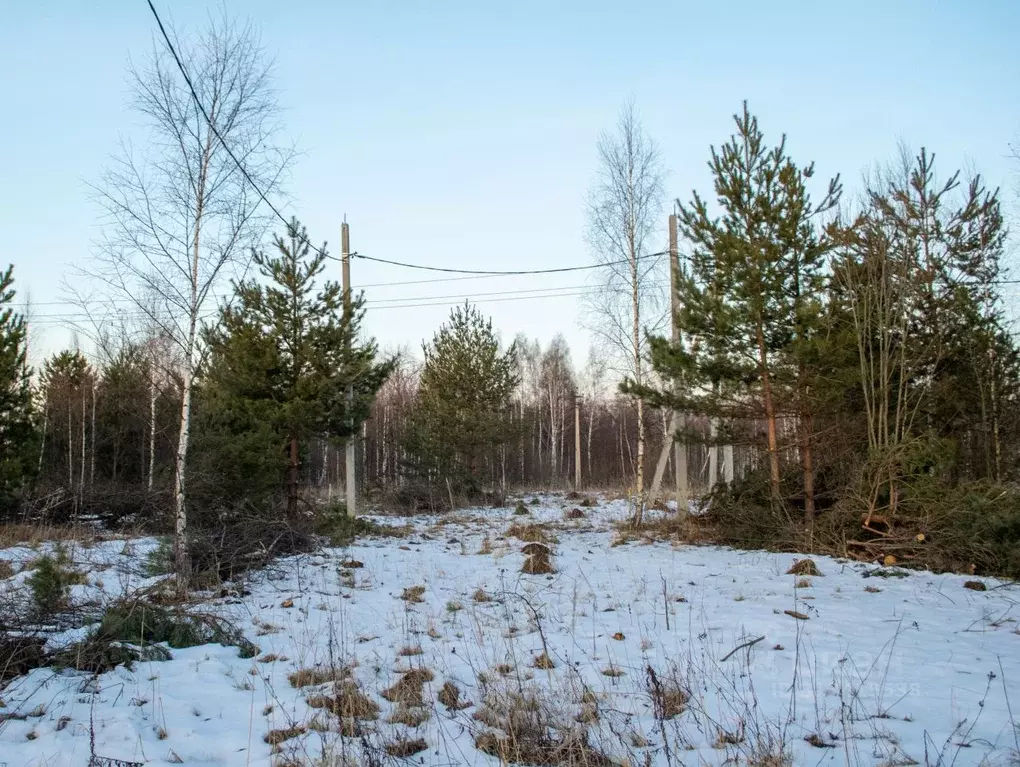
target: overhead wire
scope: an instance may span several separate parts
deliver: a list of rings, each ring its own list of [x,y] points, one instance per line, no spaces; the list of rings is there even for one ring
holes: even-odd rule
[[[262,201],[268,206],[285,227],[292,225],[273,204],[257,184],[223,138],[198,96],[197,92],[187,71],[161,20],[152,0],[147,0],[148,6],[155,19],[161,34],[188,87],[193,100],[205,119],[207,124],[224,149]],[[558,268],[530,270],[473,270],[415,264],[380,258],[353,252],[350,257],[411,269],[482,276],[516,276],[549,274],[596,269],[630,262],[626,259],[618,262]],[[343,259],[331,255],[313,245],[303,234],[301,238],[313,250],[325,257],[338,261]],[[664,255],[669,251],[637,256],[641,259]]]
[[[550,288],[538,288],[488,292],[482,293],[414,296],[388,299],[374,299],[366,300],[363,305],[366,311],[375,311],[432,306],[449,306],[466,300],[476,303],[484,303],[553,298],[578,297],[593,294],[596,289],[582,285],[569,285]],[[56,324],[87,319],[88,315],[82,312],[64,312],[62,313],[36,314],[28,318],[31,324]],[[143,319],[148,316],[144,312],[130,310],[113,312],[110,319]],[[211,311],[202,318],[207,320],[215,315],[216,311]]]

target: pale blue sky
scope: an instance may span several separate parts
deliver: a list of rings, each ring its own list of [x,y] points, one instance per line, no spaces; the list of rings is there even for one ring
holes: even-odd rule
[[[707,148],[729,136],[731,115],[746,97],[769,137],[786,132],[794,159],[815,162],[821,178],[840,171],[852,187],[867,164],[892,157],[899,139],[935,150],[943,172],[970,162],[1015,205],[1015,165],[1007,160],[1008,144],[1020,132],[1020,5],[1014,1],[716,2],[339,2],[226,0],[228,11],[257,23],[275,60],[287,134],[303,151],[288,188],[293,200],[286,212],[299,215],[316,242],[326,238],[338,253],[340,221],[346,212],[355,250],[379,257],[463,268],[525,269],[586,263],[583,199],[594,170],[597,132],[613,125],[622,103],[633,97],[648,132],[660,143],[668,171],[668,199],[708,189]],[[88,258],[99,229],[85,182],[97,178],[120,133],[131,133],[137,120],[127,108],[126,62],[148,50],[155,25],[144,0],[52,0],[30,3],[2,0],[0,43],[4,117],[0,122],[0,218],[4,247],[0,261],[15,263],[19,289],[30,290],[40,316],[65,314],[59,284],[70,263]],[[507,338],[520,329],[547,342],[557,330],[565,332],[581,365],[589,339],[578,327],[578,298],[482,303]],[[583,276],[495,279],[368,290],[370,300],[579,285]],[[367,326],[383,345],[418,344],[448,315],[445,307],[372,311]],[[158,0],[157,9],[184,30],[200,27],[217,0]],[[356,260],[354,285],[429,277]],[[50,351],[70,339],[53,318],[41,323],[36,347]]]

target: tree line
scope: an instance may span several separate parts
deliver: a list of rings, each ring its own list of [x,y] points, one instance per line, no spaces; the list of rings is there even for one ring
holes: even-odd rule
[[[671,252],[657,242],[666,190],[660,153],[628,106],[616,129],[599,136],[599,166],[587,201],[590,247],[602,282],[586,317],[597,344],[580,370],[561,336],[544,347],[523,335],[505,342],[476,306],[458,306],[418,354],[385,354],[362,332],[363,300],[323,277],[328,247],[315,247],[299,221],[283,222],[268,248],[263,239],[273,223],[255,190],[275,191],[293,154],[279,140],[271,72],[254,31],[223,17],[198,38],[176,40],[194,70],[197,98],[215,106],[204,114],[166,51],[156,45],[148,61],[131,72],[138,108],[154,138],[143,153],[126,146],[94,189],[106,216],[97,253],[78,270],[101,294],[80,299],[97,329],[92,350],[67,349],[28,369],[26,319],[16,311],[13,269],[0,274],[0,503],[6,517],[136,522],[172,532],[181,580],[225,556],[306,545],[318,524],[341,518],[342,445],[356,441],[359,484],[366,496],[411,508],[446,509],[466,502],[497,501],[511,488],[576,485],[625,489],[638,526],[653,498],[645,478],[664,466],[663,485],[710,499],[684,531],[738,544],[817,548],[865,558],[889,556],[930,565],[1019,571],[1020,507],[1017,502],[1018,353],[1001,294],[1007,238],[999,192],[957,172],[939,175],[933,153],[907,153],[869,175],[858,199],[847,197],[838,176],[819,183],[813,164],[794,161],[784,136],[770,143],[746,104],[734,117],[733,134],[707,153],[714,187],[675,200],[679,245]],[[116,334],[100,310],[117,300],[134,307]],[[227,144],[246,158],[243,173]]]

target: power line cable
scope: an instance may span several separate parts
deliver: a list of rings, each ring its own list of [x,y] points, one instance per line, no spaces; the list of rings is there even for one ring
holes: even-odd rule
[[[189,89],[193,100],[205,119],[210,129],[220,142],[231,159],[261,199],[288,229],[291,224],[274,205],[255,182],[219,132],[198,96],[192,81],[165,28],[152,0],[146,1],[157,23],[159,30]],[[535,275],[560,273],[587,270],[628,263],[628,260],[611,263],[549,269],[500,271],[496,270],[471,270],[420,265],[373,257],[354,252],[349,257],[406,268],[448,273],[494,276]],[[313,245],[306,237],[301,237],[317,254],[339,261],[343,259],[331,255]],[[637,257],[642,259],[667,254],[668,250]]]
[[[429,266],[373,257],[353,252],[351,256],[374,262],[406,268],[437,272],[463,274],[482,276],[517,276],[550,274],[590,270],[631,263],[631,259],[622,259],[617,261],[576,266],[533,270],[475,270]],[[667,255],[669,250],[637,256],[635,260],[640,260]]]
[[[594,293],[595,289],[582,285],[573,285],[551,288],[541,288],[466,294],[454,294],[435,296],[418,296],[388,299],[366,300],[364,304],[366,309],[379,310],[409,308],[419,306],[434,306],[449,305],[466,300],[476,303],[497,302],[543,298],[557,298],[582,296]],[[89,314],[65,312],[61,313],[37,314],[29,319],[30,324],[57,324],[89,319]],[[136,319],[148,317],[147,313],[136,311],[120,311],[113,314],[109,319]],[[216,310],[211,310],[204,315],[202,319],[208,319],[215,316]]]

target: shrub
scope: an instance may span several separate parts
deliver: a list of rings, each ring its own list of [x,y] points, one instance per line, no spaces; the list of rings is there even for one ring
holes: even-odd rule
[[[46,554],[36,561],[35,568],[27,580],[36,610],[41,614],[48,614],[66,608],[68,604],[70,586],[84,582],[84,575],[77,571],[66,568],[62,562],[67,563],[66,555],[58,550],[56,558]]]
[[[150,577],[154,577],[168,574],[174,571],[174,553],[172,543],[166,538],[160,540],[156,548],[149,551],[146,555],[143,569],[146,576]]]
[[[194,615],[142,602],[124,602],[113,605],[106,610],[98,627],[92,636],[92,641],[115,642],[124,642],[137,645],[164,643],[173,648],[178,649],[213,643],[237,647],[241,657],[250,658],[257,655],[257,648],[233,626],[224,620],[212,616]]]
[[[338,547],[350,546],[356,539],[366,536],[374,536],[397,537],[404,535],[408,532],[408,528],[386,525],[381,525],[362,517],[355,517],[347,516],[342,506],[337,508],[332,508],[317,520],[315,533],[328,539],[331,546]]]

